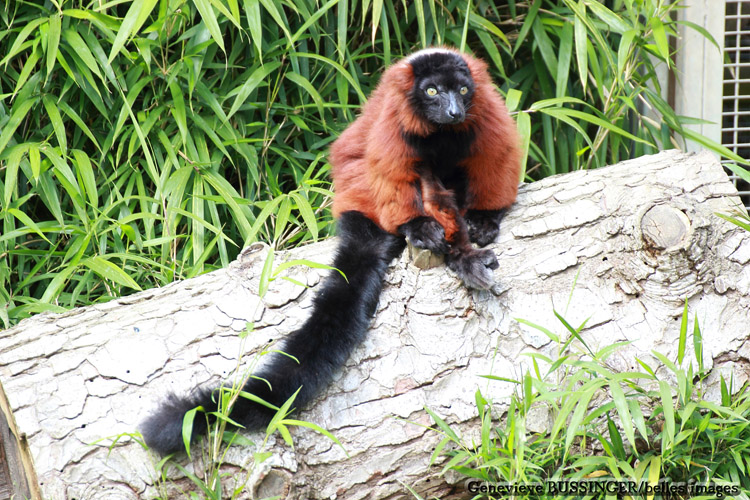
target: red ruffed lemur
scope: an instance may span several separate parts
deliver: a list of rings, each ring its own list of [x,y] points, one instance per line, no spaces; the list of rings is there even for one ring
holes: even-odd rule
[[[521,162],[520,141],[514,124],[482,61],[452,49],[434,48],[419,51],[388,67],[359,116],[331,146],[330,158],[335,193],[333,211],[338,221],[339,242],[333,266],[344,273],[331,272],[313,299],[313,312],[300,329],[286,336],[281,350],[291,356],[273,353],[254,378],[249,379],[243,389],[278,407],[300,389],[293,404],[298,408],[310,402],[327,384],[364,337],[377,306],[385,273],[390,261],[401,254],[407,237],[414,246],[445,255],[446,264],[470,287],[484,290],[492,285],[492,270],[499,266],[492,250],[482,248],[496,239],[503,212],[516,198]],[[179,451],[183,447],[182,425],[185,412],[201,405],[207,412],[216,411],[216,389],[199,388],[183,398],[173,394],[141,425],[145,441],[154,450],[163,454]],[[256,428],[269,424],[275,410],[240,397],[232,410],[231,419],[245,427]],[[195,418],[193,436],[206,431],[205,419]]]

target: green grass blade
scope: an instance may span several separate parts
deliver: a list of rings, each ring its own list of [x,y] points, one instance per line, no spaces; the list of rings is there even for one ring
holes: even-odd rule
[[[680,328],[678,344],[677,365],[682,365],[684,359],[685,353],[686,343],[687,337],[688,315],[688,302],[686,296],[684,303],[684,305]]]
[[[674,440],[675,434],[675,427],[674,408],[671,387],[664,381],[659,381],[659,390],[664,418],[664,425],[662,431],[661,441],[662,445],[662,453],[669,449]]]

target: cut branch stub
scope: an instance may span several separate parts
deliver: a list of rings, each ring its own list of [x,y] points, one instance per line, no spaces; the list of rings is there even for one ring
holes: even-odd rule
[[[652,207],[647,210],[641,220],[641,229],[645,242],[650,246],[659,250],[669,250],[685,244],[689,240],[692,227],[690,220],[684,212],[673,206],[660,204]]]

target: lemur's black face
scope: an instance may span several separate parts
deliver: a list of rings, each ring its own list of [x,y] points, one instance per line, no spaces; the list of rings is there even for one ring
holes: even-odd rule
[[[415,112],[432,123],[440,125],[455,125],[464,121],[474,92],[474,83],[469,70],[464,60],[460,55],[447,51],[420,51],[409,59],[414,75],[414,85],[410,99]]]

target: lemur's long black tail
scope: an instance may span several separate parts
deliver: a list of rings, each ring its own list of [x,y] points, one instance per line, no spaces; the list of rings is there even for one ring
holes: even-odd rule
[[[341,215],[338,224],[339,243],[333,266],[346,274],[346,280],[338,271],[331,271],[315,297],[312,314],[300,329],[288,335],[280,350],[296,358],[299,362],[277,353],[270,354],[257,376],[265,379],[270,383],[250,378],[243,389],[279,407],[301,387],[293,406],[299,408],[305,405],[329,383],[334,373],[344,364],[354,347],[362,341],[377,306],[387,266],[404,248],[404,238],[385,232],[359,212],[347,212]],[[182,423],[185,412],[202,405],[208,412],[216,410],[215,395],[211,389],[197,389],[185,398],[170,394],[164,403],[140,426],[148,447],[162,454],[176,452],[184,448],[182,438]],[[268,424],[275,413],[271,409],[240,397],[233,408],[230,418],[248,428],[259,428]],[[206,425],[204,418],[195,418],[193,436],[204,434]]]

